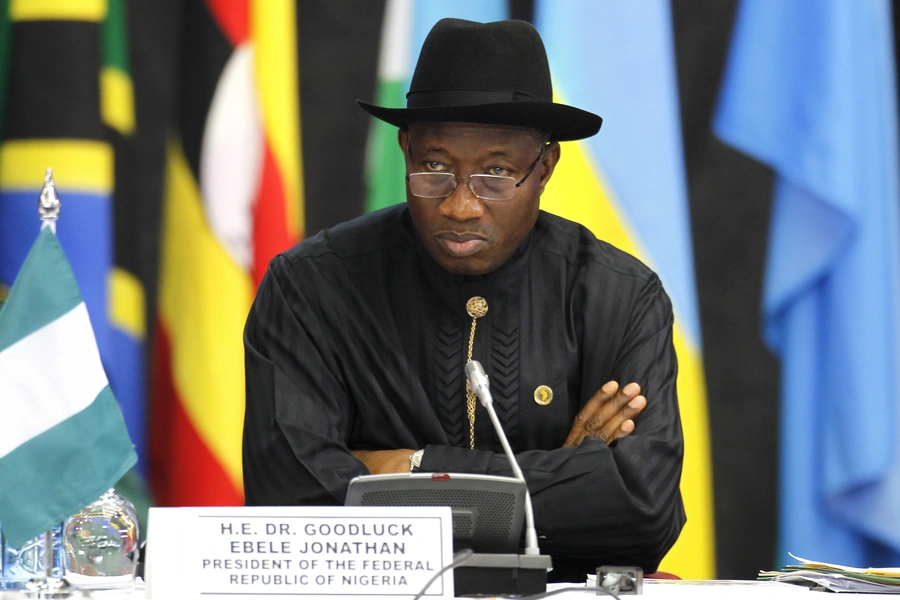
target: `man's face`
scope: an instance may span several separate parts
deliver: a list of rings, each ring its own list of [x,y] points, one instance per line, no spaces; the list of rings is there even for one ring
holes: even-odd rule
[[[446,198],[423,198],[412,195],[407,184],[407,201],[414,224],[427,251],[440,266],[449,272],[466,275],[482,275],[493,271],[505,263],[520,246],[534,225],[538,216],[540,196],[559,157],[559,144],[549,144],[541,156],[542,144],[533,131],[521,128],[462,123],[422,122],[411,124],[408,131],[401,130],[399,136],[400,145],[406,155],[407,173],[449,172],[459,176],[456,189]],[[466,177],[473,174],[486,174],[513,177],[517,183],[523,179],[540,154],[533,171],[509,200],[485,200],[474,196]]]

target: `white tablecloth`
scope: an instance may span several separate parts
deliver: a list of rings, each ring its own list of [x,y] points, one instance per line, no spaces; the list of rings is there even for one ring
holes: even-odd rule
[[[644,582],[644,591],[643,596],[651,599],[694,600],[725,600],[770,599],[845,600],[864,598],[868,600],[876,600],[880,598],[900,597],[899,595],[841,593],[837,595],[827,592],[813,591],[801,586],[770,582],[726,580],[682,581],[655,580]],[[114,591],[93,591],[89,595],[76,593],[71,600],[144,600],[143,586],[139,585],[134,590]],[[587,600],[607,597],[586,592],[568,591],[550,597],[554,600]],[[23,600],[27,596],[16,592],[3,592],[0,596],[0,600]],[[548,585],[548,591],[567,586],[561,584]],[[338,597],[329,597],[329,600],[343,600]],[[361,597],[355,596],[347,596],[348,600]],[[178,600],[168,598],[152,600]],[[636,596],[623,596],[623,598],[632,598]]]

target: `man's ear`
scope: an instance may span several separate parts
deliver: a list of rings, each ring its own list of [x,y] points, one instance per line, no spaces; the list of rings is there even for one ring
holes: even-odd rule
[[[407,151],[408,135],[408,130],[405,128],[398,128],[398,143],[404,155],[406,155]]]
[[[540,193],[543,193],[545,186],[550,179],[561,156],[561,150],[559,142],[550,142],[544,152],[541,161]]]

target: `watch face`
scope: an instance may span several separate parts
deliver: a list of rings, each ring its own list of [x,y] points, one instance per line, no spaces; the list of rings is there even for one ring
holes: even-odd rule
[[[410,455],[410,472],[418,471],[421,465],[422,458],[425,450],[419,450]]]

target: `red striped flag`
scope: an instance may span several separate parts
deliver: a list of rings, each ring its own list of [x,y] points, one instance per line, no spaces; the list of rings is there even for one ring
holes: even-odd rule
[[[185,30],[180,65],[182,70],[178,133],[169,142],[151,420],[151,483],[156,500],[163,505],[225,505],[242,503],[241,442],[244,402],[242,328],[256,289],[272,256],[300,240],[303,221],[295,6],[293,0],[191,0],[186,3]]]

